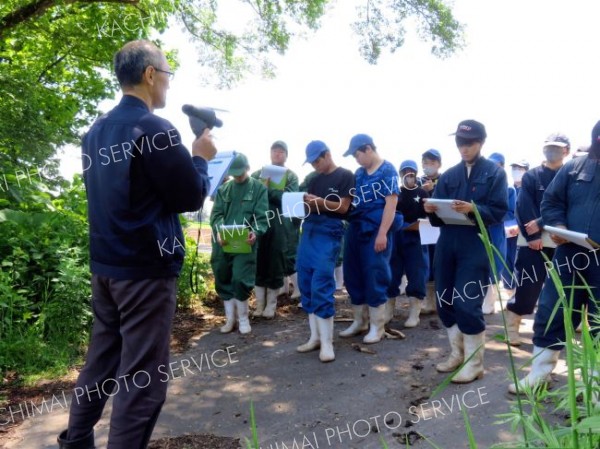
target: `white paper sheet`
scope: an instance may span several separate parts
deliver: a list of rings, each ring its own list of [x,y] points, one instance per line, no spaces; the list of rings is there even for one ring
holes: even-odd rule
[[[440,227],[433,227],[428,219],[419,219],[419,232],[422,245],[426,245],[433,244],[437,243],[440,233]]]
[[[430,198],[427,203],[435,205],[439,208],[437,209],[436,214],[439,218],[443,220],[445,224],[454,225],[463,225],[474,226],[475,224],[464,214],[456,211],[451,208],[454,200],[450,199],[438,199]]]
[[[307,214],[305,211],[304,192],[284,192],[282,196],[282,216],[287,217],[300,218],[302,219],[306,218]]]
[[[552,248],[556,248],[557,245],[552,241],[548,232],[546,231],[542,231],[542,241],[543,247]],[[528,246],[528,244],[526,239],[520,232],[517,239],[517,246]]]
[[[550,234],[554,234],[573,243],[577,244],[590,250],[593,250],[600,247],[597,243],[588,238],[587,234],[550,226],[544,226],[544,230],[550,233]]]
[[[208,164],[207,170],[210,183],[209,196],[214,198],[216,191],[221,184],[223,179],[226,175],[228,170],[236,155],[236,151],[231,151],[227,152],[219,152]]]
[[[260,178],[265,179],[269,178],[271,182],[275,184],[279,184],[283,178],[288,168],[274,165],[265,165],[262,169],[260,176]]]

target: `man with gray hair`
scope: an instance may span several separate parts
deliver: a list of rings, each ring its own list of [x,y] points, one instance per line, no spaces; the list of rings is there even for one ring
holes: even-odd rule
[[[166,396],[165,366],[169,364],[169,344],[172,319],[175,311],[177,278],[183,264],[185,241],[177,214],[200,209],[209,190],[207,163],[217,153],[208,129],[192,143],[192,156],[181,141],[181,136],[171,123],[153,114],[154,109],[165,107],[171,72],[164,53],[150,41],[134,41],[126,44],[114,57],[115,72],[123,93],[120,103],[94,123],[81,142],[90,229],[90,263],[94,322],[86,362],[77,381],[71,405],[68,428],[58,436],[59,449],[94,449],[94,428],[109,397],[114,397],[107,449],[146,448]]]

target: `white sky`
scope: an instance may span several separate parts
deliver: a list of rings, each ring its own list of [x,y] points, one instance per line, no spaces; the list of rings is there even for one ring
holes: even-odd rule
[[[455,0],[454,15],[466,25],[466,48],[449,59],[439,60],[430,54],[429,45],[420,41],[414,33],[407,32],[405,45],[394,54],[385,53],[375,67],[366,63],[358,54],[358,42],[349,25],[354,16],[355,0],[342,0],[323,19],[321,29],[306,40],[294,42],[286,55],[278,60],[277,78],[271,80],[249,77],[233,90],[223,91],[201,86],[196,53],[178,27],[174,27],[162,38],[166,48],[178,48],[181,63],[168,94],[166,108],[155,112],[171,121],[181,132],[187,147],[191,147],[193,136],[181,107],[185,103],[218,107],[231,112],[217,114],[224,120],[224,128],[214,130],[218,150],[239,150],[248,156],[253,170],[269,162],[269,150],[272,142],[279,139],[287,141],[290,151],[288,164],[301,178],[311,170],[309,165],[302,166],[306,144],[313,139],[323,140],[329,145],[338,164],[354,170],[357,166],[353,158],[341,158],[353,134],[366,133],[373,137],[380,153],[397,167],[403,159],[414,159],[420,164],[421,154],[429,148],[438,148],[442,153],[444,169],[460,161],[451,134],[460,120],[473,118],[484,123],[488,133],[484,155],[497,151],[505,155],[507,163],[526,158],[534,167],[542,161],[542,143],[547,135],[556,131],[564,132],[571,140],[573,152],[579,145],[589,144],[591,129],[600,117],[597,105],[598,98],[595,54],[600,35],[597,31],[600,3],[592,0]],[[62,174],[69,176],[82,168],[78,148],[69,148],[63,160]],[[101,104],[102,111],[110,109],[116,101]]]

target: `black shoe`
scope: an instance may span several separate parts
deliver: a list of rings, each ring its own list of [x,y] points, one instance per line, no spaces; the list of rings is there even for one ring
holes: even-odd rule
[[[57,441],[59,445],[59,449],[95,449],[94,436],[94,431],[92,430],[88,435],[77,440],[66,440],[67,433],[67,429],[58,436]]]

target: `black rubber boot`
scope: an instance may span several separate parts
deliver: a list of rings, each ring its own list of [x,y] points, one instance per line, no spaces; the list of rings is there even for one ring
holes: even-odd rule
[[[57,441],[59,445],[59,449],[95,449],[94,434],[93,429],[88,435],[77,440],[66,440],[67,433],[67,429],[58,436]]]

